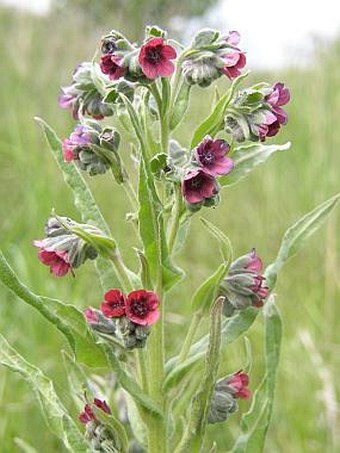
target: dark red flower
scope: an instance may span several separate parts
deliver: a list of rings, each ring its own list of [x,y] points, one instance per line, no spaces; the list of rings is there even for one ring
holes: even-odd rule
[[[234,164],[233,160],[226,156],[230,149],[229,145],[225,140],[219,139],[214,140],[210,137],[206,137],[198,146],[195,152],[195,156],[198,163],[209,173],[213,176],[221,175],[225,175],[232,171]]]
[[[189,171],[182,181],[182,193],[187,202],[191,204],[198,203],[206,199],[212,198],[217,192],[216,181],[214,177],[204,169],[199,168]]]
[[[112,289],[106,292],[104,297],[105,301],[101,304],[100,308],[103,314],[108,317],[120,317],[124,315],[126,311],[126,298],[124,294],[120,290],[116,289]]]
[[[143,325],[145,326],[154,324],[158,319],[160,314],[158,309],[160,302],[157,295],[153,292],[142,289],[133,291],[128,295],[126,302],[126,315],[128,319],[136,324]]]
[[[237,371],[232,376],[228,377],[226,382],[228,386],[232,388],[234,393],[233,396],[237,398],[246,399],[250,398],[251,394],[251,392],[249,388],[247,388],[247,387],[249,383],[249,378],[247,374],[241,370]]]
[[[49,248],[45,248],[43,242],[38,240],[34,240],[34,245],[40,249],[38,253],[38,257],[41,262],[46,265],[50,266],[50,272],[59,277],[66,275],[71,268],[71,264],[70,264],[68,255],[66,251],[58,250],[50,250]]]
[[[225,60],[225,65],[223,69],[223,73],[231,80],[237,77],[241,74],[241,70],[246,64],[246,57],[245,53],[240,50],[236,48],[231,50],[223,56],[224,62]]]
[[[121,61],[123,60],[119,56],[109,53],[102,56],[100,62],[100,66],[101,70],[104,74],[108,75],[111,80],[117,80],[124,75],[125,71],[125,68],[121,66]]]
[[[260,137],[262,141],[267,137],[271,137],[275,136],[278,132],[281,126],[287,124],[288,120],[288,115],[282,108],[282,106],[287,104],[290,100],[290,92],[288,88],[284,86],[284,84],[278,81],[272,88],[272,92],[265,97],[265,101],[271,106],[271,112],[276,119],[267,125],[267,130],[263,137]]]
[[[170,61],[176,58],[177,54],[175,49],[171,46],[165,43],[164,39],[160,37],[150,39],[150,40],[140,48],[138,60],[142,70],[146,77],[150,79],[155,79],[159,76],[163,77],[167,77],[171,76],[175,68],[174,64]]]
[[[79,420],[81,423],[86,425],[89,422],[97,420],[94,413],[89,404],[85,404],[83,411],[81,412],[79,416]],[[96,398],[93,400],[93,404],[104,412],[111,415],[111,411],[109,407],[105,401]]]

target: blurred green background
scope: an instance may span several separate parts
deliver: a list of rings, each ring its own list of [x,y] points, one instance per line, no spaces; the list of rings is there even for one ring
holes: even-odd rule
[[[58,109],[59,86],[70,82],[72,70],[78,62],[91,59],[102,34],[111,28],[119,28],[135,40],[141,35],[143,23],[156,20],[163,26],[173,12],[187,14],[202,13],[202,2],[162,2],[146,0],[137,2],[80,2],[80,10],[75,1],[67,9],[60,4],[49,17],[37,17],[0,8],[1,49],[0,102],[2,109],[0,125],[0,228],[1,246],[9,261],[22,278],[35,292],[55,297],[82,307],[99,305],[102,295],[93,266],[87,263],[77,274],[77,278],[56,279],[38,261],[31,241],[42,236],[44,223],[52,208],[62,215],[80,219],[72,203],[72,195],[66,187],[33,119],[36,114],[47,120],[62,137],[68,135],[74,124],[68,112]],[[288,107],[290,122],[277,138],[280,143],[290,140],[294,143],[290,152],[277,154],[240,184],[225,191],[220,208],[203,212],[232,239],[236,255],[244,254],[255,246],[266,263],[274,259],[284,230],[304,213],[339,190],[340,146],[340,130],[337,123],[340,115],[340,45],[335,42],[316,46],[312,65],[301,68],[288,68],[279,72],[255,73],[252,80],[274,82],[281,79],[289,85],[293,100]],[[268,436],[266,452],[340,452],[339,394],[340,354],[340,297],[339,267],[340,263],[340,212],[336,212],[323,230],[315,235],[301,254],[290,262],[280,276],[277,288],[277,299],[284,318],[284,339],[273,420]],[[63,338],[33,310],[0,287],[0,330],[20,353],[54,379],[58,393],[67,406],[72,408],[59,351],[65,347]],[[0,374],[0,453],[21,451],[14,440],[21,437],[40,452],[61,452],[64,447],[48,432],[32,393],[19,377],[1,367]],[[216,267],[219,257],[197,216],[193,221],[187,245],[179,257],[179,263],[188,273],[189,278],[172,293],[170,311],[181,316],[168,316],[168,352],[177,350],[190,316],[190,296],[199,283]],[[124,193],[106,175],[89,181],[130,266],[135,269],[137,265],[131,245],[133,230],[124,220],[127,211]],[[210,96],[196,88],[185,126],[177,132],[177,138],[185,145],[190,139],[190,132],[210,108],[206,101]],[[250,387],[255,389],[261,379],[262,355],[262,327],[260,317],[247,336],[252,343],[253,363]],[[232,444],[232,436],[238,433],[238,413],[226,424],[209,428],[209,437],[218,441],[218,451],[225,452]],[[230,372],[239,369],[246,361],[244,342],[239,340],[226,354],[224,368]],[[241,412],[247,410],[249,402],[241,402]],[[107,3],[113,6],[106,15]]]

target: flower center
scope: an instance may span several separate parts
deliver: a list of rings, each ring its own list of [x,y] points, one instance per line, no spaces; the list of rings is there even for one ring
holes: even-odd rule
[[[157,63],[161,61],[161,49],[156,47],[154,48],[148,48],[147,51],[147,58],[148,62],[153,64]]]
[[[190,181],[191,188],[194,189],[198,189],[202,186],[203,182],[203,180],[201,176],[199,174],[198,176]]]
[[[131,310],[136,316],[140,317],[143,317],[147,315],[149,311],[148,305],[146,300],[144,298],[140,298],[137,300],[132,300],[131,303],[130,308],[131,306]]]
[[[202,164],[204,165],[208,165],[212,164],[215,160],[215,155],[210,151],[206,151],[200,158]]]

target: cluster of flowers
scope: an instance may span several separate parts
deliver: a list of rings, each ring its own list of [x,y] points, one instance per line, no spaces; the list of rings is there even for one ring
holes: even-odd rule
[[[74,161],[80,169],[88,172],[90,176],[94,176],[98,174],[104,174],[113,164],[121,161],[118,154],[118,149],[120,141],[120,134],[112,128],[108,127],[102,127],[98,122],[87,120],[85,123],[77,125],[69,137],[64,139],[62,143],[63,154],[65,162],[69,162]]]
[[[225,140],[219,139],[213,139],[207,136],[196,148],[193,152],[192,161],[192,167],[185,175],[182,182],[182,193],[185,199],[190,205],[200,206],[203,205],[210,206],[215,204],[219,189],[216,179],[217,176],[229,174],[235,166],[233,160],[227,156],[230,149],[229,145]]]
[[[86,437],[91,443],[91,451],[107,451],[113,452],[120,451],[119,446],[116,441],[114,433],[109,425],[101,422],[96,415],[90,404],[87,403],[84,407],[78,418],[81,423],[86,426]],[[93,408],[97,408],[107,415],[111,415],[111,410],[106,402],[95,397],[92,404]]]
[[[220,285],[219,294],[225,298],[224,305],[224,315],[228,317],[232,316],[236,310],[242,310],[251,306],[259,308],[263,306],[263,301],[269,296],[269,289],[264,285],[265,281],[265,277],[261,273],[263,269],[263,264],[261,259],[257,254],[255,249],[252,249],[251,252],[236,259],[231,265],[227,275]]]
[[[70,271],[74,274],[73,269],[78,267],[88,259],[94,260],[98,254],[97,250],[91,245],[72,232],[72,228],[80,225],[66,217],[58,217],[51,216],[47,221],[45,225],[45,230],[46,238],[34,241],[34,245],[39,248],[38,257],[41,262],[50,267],[50,272],[56,276],[60,277],[65,275]],[[98,234],[102,234],[100,230],[90,225],[81,225],[86,230]]]
[[[247,387],[249,383],[249,378],[247,374],[241,370],[239,370],[233,374],[220,379],[215,385],[213,396],[210,403],[208,415],[208,423],[212,424],[225,421],[227,419],[228,415],[233,413],[238,410],[237,400],[238,398],[243,399],[249,399],[251,396],[251,390]]]
[[[233,138],[238,142],[243,142],[247,140],[256,141],[265,141],[266,138],[275,136],[279,131],[281,126],[287,124],[288,120],[288,114],[281,108],[288,103],[290,99],[290,91],[283,83],[278,82],[271,87],[266,84],[261,84],[260,87],[255,86],[249,89],[238,92],[227,111],[225,118],[225,127],[227,132],[232,134]]]
[[[117,342],[127,349],[140,348],[144,347],[148,336],[150,332],[150,326],[158,320],[160,314],[159,309],[160,302],[158,297],[154,292],[143,289],[135,290],[131,292],[126,296],[119,289],[111,289],[105,293],[104,300],[100,306],[100,310],[89,307],[84,312],[85,317],[91,328],[99,333],[111,336],[113,341]]]

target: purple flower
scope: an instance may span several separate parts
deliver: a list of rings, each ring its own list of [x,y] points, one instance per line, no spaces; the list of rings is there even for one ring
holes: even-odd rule
[[[223,69],[223,73],[231,80],[235,79],[237,77],[241,74],[241,69],[243,69],[246,64],[246,58],[245,53],[240,50],[236,48],[231,50],[223,56],[224,61],[225,65]]]
[[[100,67],[102,72],[107,75],[112,80],[117,80],[124,75],[125,71],[125,67],[122,67],[121,62],[122,58],[121,57],[116,55],[112,55],[111,53],[107,53],[102,56],[100,62]]]
[[[217,194],[217,190],[216,181],[214,177],[203,168],[196,168],[198,169],[191,170],[187,173],[182,182],[182,193],[184,197],[188,203],[193,204],[201,202],[205,200],[213,197]]]
[[[225,155],[230,151],[229,144],[225,140],[219,139],[215,140],[208,136],[199,144],[195,151],[195,155],[196,159],[199,164],[205,171],[213,176],[220,175],[225,175],[232,171],[234,164],[233,160]]]
[[[164,77],[170,77],[176,68],[171,60],[175,59],[177,55],[176,50],[171,46],[165,43],[165,39],[159,37],[148,40],[141,48],[138,59],[143,72],[148,79],[155,79],[159,76]]]
[[[226,37],[225,36],[225,41],[229,44],[233,46],[237,46],[239,44],[240,40],[240,36],[239,32],[235,31],[230,31]]]
[[[278,132],[281,126],[287,124],[288,120],[288,116],[286,112],[282,109],[282,106],[287,104],[290,100],[290,92],[288,88],[284,86],[284,84],[278,81],[272,88],[272,92],[265,97],[265,101],[270,105],[272,114],[275,118],[275,121],[271,121],[269,124],[265,125],[267,127],[267,131],[260,136],[262,141],[267,137],[271,137],[275,136]]]
[[[77,160],[78,158],[77,148],[81,148],[86,147],[91,144],[92,140],[90,135],[86,126],[80,124],[79,123],[71,134],[69,138],[64,139],[62,143],[63,154],[65,162],[70,162],[73,160]]]

